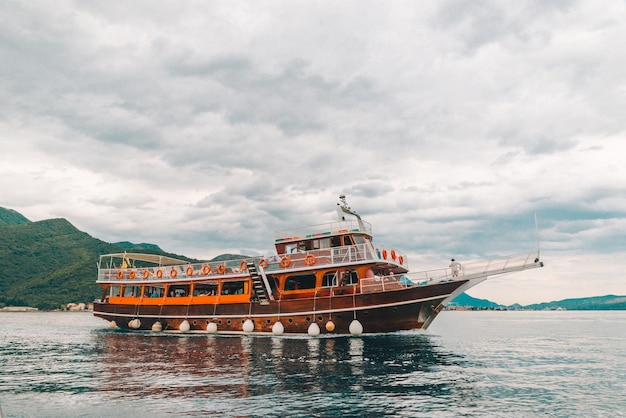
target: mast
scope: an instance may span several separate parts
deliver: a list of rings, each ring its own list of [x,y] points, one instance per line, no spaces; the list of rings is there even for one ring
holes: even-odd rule
[[[346,200],[346,196],[342,194],[339,197],[341,203],[337,203],[337,210],[340,221],[347,221],[350,217],[346,218],[346,215],[354,216],[357,220],[361,231],[365,231],[366,229],[360,216],[348,206]]]

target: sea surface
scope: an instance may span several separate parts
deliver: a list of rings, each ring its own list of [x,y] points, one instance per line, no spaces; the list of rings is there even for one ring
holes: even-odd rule
[[[295,416],[361,416],[450,417],[473,416],[521,417],[539,416],[570,417],[626,416],[626,311],[458,312],[442,311],[429,330],[357,337],[339,336],[329,338],[192,335],[136,334],[108,329],[108,323],[87,313],[0,313],[0,401],[3,417],[28,417]]]

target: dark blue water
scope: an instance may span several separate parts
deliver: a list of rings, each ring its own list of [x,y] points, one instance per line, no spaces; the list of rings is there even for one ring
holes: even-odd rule
[[[106,322],[85,313],[0,313],[0,403],[4,417],[131,416],[423,416],[455,417],[460,416],[626,416],[626,312],[443,312],[427,332],[411,332],[361,337],[307,338],[233,336],[132,334],[109,330]]]

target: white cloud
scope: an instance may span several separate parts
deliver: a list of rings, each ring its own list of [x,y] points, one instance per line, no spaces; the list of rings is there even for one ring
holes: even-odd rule
[[[623,163],[626,51],[622,46],[626,5],[613,2],[473,2],[371,2],[256,2],[208,3],[204,2],[8,3],[0,6],[0,84],[0,206],[16,209],[33,220],[64,216],[82,230],[108,241],[153,241],[169,251],[207,259],[223,252],[266,252],[271,248],[272,230],[332,220],[336,196],[346,193],[351,205],[373,224],[378,240],[400,248],[413,257],[415,269],[434,267],[453,256],[466,259],[534,248],[534,213],[538,213],[544,249],[555,257],[531,277],[550,276],[549,286],[538,281],[529,287],[513,282],[514,292],[487,281],[479,289],[498,289],[492,298],[502,302],[512,294],[531,303],[539,293],[534,285],[570,296],[584,290],[593,294],[626,293],[626,286],[606,278],[615,271],[605,266],[605,257],[624,253],[625,171]],[[588,272],[558,268],[561,259],[584,259]]]

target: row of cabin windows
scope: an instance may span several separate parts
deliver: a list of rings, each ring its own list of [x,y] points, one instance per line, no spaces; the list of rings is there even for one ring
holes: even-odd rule
[[[111,285],[108,294],[111,297],[142,297],[142,289],[144,298],[160,298],[164,297],[165,291],[165,287],[161,285],[147,286],[133,285],[127,286]],[[225,282],[221,284],[221,292],[219,291],[217,283],[195,283],[193,286],[193,296],[211,296],[220,294],[223,295],[240,295],[245,293],[245,282],[241,281],[234,282]],[[322,280],[322,287],[328,287],[354,285],[358,283],[358,275],[356,271],[345,271],[340,273],[334,272],[328,272],[323,275]],[[315,274],[300,274],[288,276],[285,281],[284,290],[287,291],[309,289],[315,289],[317,284],[317,278]],[[168,297],[183,297],[188,296],[191,289],[191,284],[174,284],[167,287]],[[270,277],[269,283],[273,292],[277,287],[275,278]]]
[[[326,249],[334,247],[349,246],[357,244],[364,244],[366,239],[363,235],[345,235],[343,236],[336,236],[318,239],[302,241],[294,243],[285,244],[284,252],[287,253],[303,252],[315,250]]]
[[[322,278],[322,287],[346,286],[358,284],[358,273],[355,271],[347,271],[339,273],[336,272],[329,272],[324,274]],[[312,289],[316,288],[316,275],[312,274],[302,274],[289,276],[285,281],[284,290],[286,291],[308,289]]]
[[[111,285],[107,294],[111,297],[141,297],[143,287],[143,298],[162,298],[165,294],[165,287],[157,285],[155,286],[141,286],[137,285],[127,286]],[[193,296],[210,296],[218,294],[218,287],[217,283],[196,283],[193,287]],[[245,288],[245,282],[241,281],[235,282],[223,282],[221,288],[221,295],[239,295],[244,294]],[[177,284],[168,286],[167,297],[181,297],[188,296],[191,290],[191,284]]]

